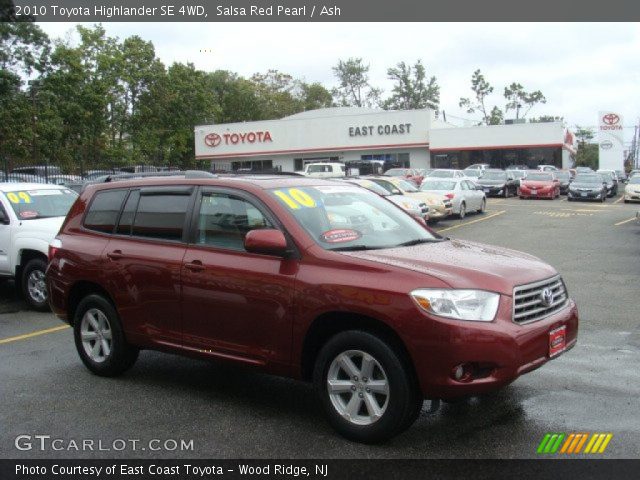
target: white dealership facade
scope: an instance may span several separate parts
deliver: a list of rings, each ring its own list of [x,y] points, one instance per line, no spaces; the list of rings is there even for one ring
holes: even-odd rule
[[[545,123],[517,123],[508,125],[457,127],[437,118],[431,109],[390,111],[348,107],[337,107],[304,112],[277,120],[196,126],[195,131],[195,147],[196,159],[210,161],[212,170],[225,171],[274,168],[284,171],[301,171],[308,162],[333,161],[348,163],[383,161],[388,166],[396,165],[417,168],[463,168],[473,163],[486,163],[503,168],[509,165],[526,165],[533,168],[540,164],[550,164],[565,168],[571,167],[573,162],[575,136],[559,122]]]

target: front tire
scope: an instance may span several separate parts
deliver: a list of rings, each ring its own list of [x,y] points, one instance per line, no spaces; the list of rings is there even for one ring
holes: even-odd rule
[[[461,220],[465,218],[466,214],[466,206],[465,202],[462,202],[460,206],[459,217]]]
[[[118,315],[113,305],[101,295],[91,294],[86,297],[79,303],[74,316],[74,337],[77,350],[82,361],[89,370],[96,375],[109,377],[119,375],[131,368],[137,359],[139,350],[127,343],[124,334]]]
[[[351,440],[366,443],[376,443],[385,441],[407,429],[418,417],[423,400],[409,366],[403,360],[402,355],[380,338],[367,332],[356,330],[340,332],[330,339],[321,350],[316,361],[314,371],[314,382],[317,393],[330,423],[341,435]]]
[[[483,198],[481,204],[480,209],[476,211],[481,214],[485,212],[486,208],[486,200],[487,199]]]
[[[25,299],[31,308],[38,311],[46,311],[49,309],[48,300],[48,295],[45,280],[45,274],[47,266],[47,262],[41,258],[34,258],[27,263],[22,272],[21,285],[23,294]]]

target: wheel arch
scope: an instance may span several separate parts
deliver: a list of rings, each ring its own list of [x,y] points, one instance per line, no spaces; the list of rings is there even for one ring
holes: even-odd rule
[[[115,308],[115,304],[109,292],[103,287],[97,283],[90,281],[86,281],[82,280],[75,283],[72,287],[69,292],[67,304],[67,318],[70,325],[73,325],[76,310],[82,299],[91,294],[98,294],[102,296]]]
[[[352,312],[332,311],[318,316],[312,323],[305,335],[302,346],[300,370],[301,378],[305,381],[311,381],[315,362],[322,347],[330,338],[341,332],[351,330],[361,330],[377,336],[389,344],[399,355],[409,370],[414,381],[418,384],[417,374],[408,350],[404,342],[397,332],[386,323],[373,317]]]

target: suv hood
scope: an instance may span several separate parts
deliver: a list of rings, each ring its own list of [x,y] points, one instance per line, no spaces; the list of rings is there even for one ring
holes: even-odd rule
[[[18,227],[16,229],[16,238],[33,238],[40,239],[47,242],[51,241],[59,231],[65,218],[66,217],[50,217],[52,218],[47,218],[27,220],[21,220]]]
[[[525,284],[549,278],[557,274],[555,269],[536,257],[514,250],[461,240],[452,240],[435,243],[422,244],[414,246],[389,249],[346,252],[340,253],[353,257],[415,271],[440,279],[453,288],[464,288],[489,290],[512,296],[514,286]]]

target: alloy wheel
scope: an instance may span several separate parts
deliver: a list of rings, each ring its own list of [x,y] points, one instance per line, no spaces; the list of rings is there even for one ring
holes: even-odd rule
[[[105,361],[110,357],[112,350],[112,333],[111,326],[107,317],[102,311],[96,308],[91,308],[85,312],[82,318],[80,332],[82,344],[86,354],[93,361],[97,363],[101,363]]]
[[[27,281],[27,285],[28,293],[31,299],[38,304],[43,303],[47,300],[47,294],[45,280],[45,273],[41,270],[33,270],[29,275]]]
[[[360,350],[349,350],[339,354],[331,363],[327,372],[326,386],[331,403],[340,416],[349,422],[356,425],[369,425],[374,423],[383,416],[389,403],[390,392],[388,378],[380,363],[372,355]]]

